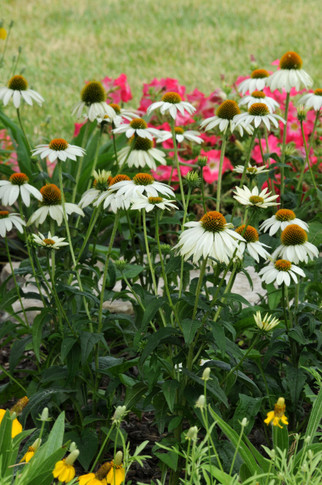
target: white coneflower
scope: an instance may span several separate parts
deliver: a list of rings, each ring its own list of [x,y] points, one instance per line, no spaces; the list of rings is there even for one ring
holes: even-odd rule
[[[147,197],[141,194],[138,194],[136,199],[134,199],[131,208],[133,210],[140,210],[145,209],[147,213],[153,210],[153,209],[158,208],[164,210],[178,209],[178,207],[174,204],[175,200],[170,200],[159,196],[157,197]]]
[[[212,257],[220,262],[228,264],[232,256],[240,241],[244,242],[245,240],[242,236],[233,230],[233,225],[226,222],[225,217],[219,212],[215,211],[211,211],[204,214],[200,221],[193,221],[185,224],[185,229],[181,234],[178,242],[174,249],[178,249],[180,254],[187,260],[191,255],[195,264],[202,258]]]
[[[259,262],[259,256],[265,259],[269,258],[270,254],[263,248],[269,246],[259,241],[259,236],[257,230],[252,226],[248,225],[245,231],[245,225],[241,225],[235,230],[238,234],[242,235],[246,242],[241,242],[239,243],[236,255],[238,257],[241,259],[246,247],[249,254],[254,258],[256,262]]]
[[[129,146],[122,148],[118,153],[118,161],[120,166],[123,166],[126,160],[128,167],[142,168],[147,166],[150,169],[156,170],[157,167],[156,162],[162,165],[166,165],[166,154],[162,151],[158,149],[153,146],[153,141],[147,138],[133,137]]]
[[[255,187],[250,191],[247,186],[244,185],[243,188],[237,187],[233,197],[240,203],[243,205],[260,207],[264,209],[270,206],[279,205],[275,202],[273,202],[279,195],[270,195],[272,192],[268,192],[268,188],[264,188],[260,193],[257,187]]]
[[[81,157],[85,155],[85,150],[81,147],[74,145],[70,145],[65,139],[58,138],[51,140],[50,144],[44,144],[36,146],[32,153],[34,157],[39,155],[41,159],[48,157],[50,162],[55,162],[58,158],[58,160],[65,161],[69,159],[76,161],[77,157]]]
[[[234,121],[233,121],[236,116],[240,114],[240,110],[236,101],[232,100],[226,100],[217,108],[216,115],[212,117],[206,119],[201,122],[200,127],[208,131],[216,127],[217,127],[220,132],[225,133],[228,129],[232,133],[236,129],[238,130],[241,136],[243,136],[243,128],[249,134],[253,134],[253,130],[252,126],[246,125],[239,123],[238,127]]]
[[[103,86],[100,82],[95,81],[91,81],[86,84],[83,88],[81,92],[81,100],[75,107],[72,112],[72,114],[79,118],[83,115],[83,111],[86,110],[86,116],[90,121],[94,121],[98,117],[103,117],[107,115],[112,118],[115,117],[116,113],[112,107],[106,103],[107,94]]]
[[[193,130],[183,130],[185,129],[179,126],[175,126],[175,134],[177,143],[181,143],[185,140],[191,141],[199,144],[203,142],[203,140],[200,136],[200,132]],[[165,141],[169,139],[172,139],[172,133],[170,132],[165,131],[161,132],[163,133],[162,141]]]
[[[52,249],[59,250],[60,248],[68,245],[68,242],[65,242],[65,238],[60,238],[56,236],[52,236],[50,232],[48,232],[48,236],[47,237],[40,233],[36,234],[32,234],[33,241],[37,244],[48,249]]]
[[[267,232],[269,231],[269,235],[272,236],[276,233],[281,229],[283,231],[288,225],[292,224],[296,224],[306,231],[310,230],[307,223],[297,218],[295,214],[292,210],[286,209],[280,209],[271,217],[263,222],[260,227],[260,231]]]
[[[93,187],[89,189],[83,194],[79,203],[79,207],[83,208],[88,206],[95,202],[102,193],[107,191],[109,187],[109,184],[112,179],[110,171],[100,170],[96,171],[94,170],[93,174],[94,178]]]
[[[257,128],[261,125],[266,126],[267,130],[271,130],[271,122],[278,129],[278,120],[285,124],[285,120],[280,116],[270,112],[270,110],[267,105],[261,102],[258,102],[253,104],[249,107],[248,112],[236,115],[233,120],[237,127],[241,124],[244,128],[248,127],[252,125]]]
[[[291,224],[286,227],[283,231],[281,235],[281,240],[282,244],[273,252],[272,257],[276,259],[278,257],[288,260],[292,262],[297,263],[303,261],[307,263],[309,259],[312,260],[316,257],[318,257],[318,250],[316,246],[309,242],[306,231],[296,224]]]
[[[110,180],[108,190],[102,192],[93,205],[96,207],[103,203],[103,208],[110,210],[115,213],[120,209],[125,209],[124,202],[124,198],[116,195],[116,193],[112,190],[114,185],[122,181],[131,181],[130,177],[124,174],[118,174]]]
[[[260,102],[258,103],[262,103],[266,104],[270,112],[272,113],[279,107],[279,103],[273,98],[265,95],[265,93],[261,91],[254,91],[250,95],[246,96],[239,101],[239,106],[247,105],[248,110],[253,104]]]
[[[5,206],[14,204],[20,195],[23,202],[28,208],[30,204],[30,194],[40,201],[42,200],[42,196],[39,190],[28,183],[29,179],[27,175],[23,173],[14,173],[10,176],[8,181],[0,180],[0,198]]]
[[[162,115],[168,113],[174,119],[176,119],[178,112],[183,116],[185,111],[192,115],[197,109],[190,103],[182,100],[181,96],[175,92],[166,92],[162,97],[161,101],[156,102],[150,105],[147,110],[147,114],[150,115],[154,110],[159,109]]]
[[[130,121],[130,123],[122,124],[113,130],[113,134],[125,133],[126,137],[130,138],[134,135],[143,138],[149,138],[152,142],[153,137],[160,138],[161,136],[160,131],[155,128],[150,128],[147,124],[144,119],[140,118],[135,118]]]
[[[288,94],[293,87],[299,92],[302,88],[309,89],[313,84],[313,80],[302,68],[302,58],[295,52],[289,51],[282,56],[280,60],[280,69],[267,78],[267,86],[273,91],[277,89],[281,90],[284,89]]]
[[[266,166],[253,166],[249,163],[247,167],[246,168],[246,175],[250,176],[250,177],[264,173],[269,171]],[[232,170],[236,173],[243,174],[244,172],[244,166],[242,165],[238,165]]]
[[[22,100],[24,100],[27,104],[32,105],[34,100],[37,104],[41,105],[44,101],[43,97],[38,93],[34,90],[28,89],[28,84],[26,80],[23,76],[19,75],[14,75],[10,80],[7,87],[0,87],[0,99],[5,107],[9,102],[12,99],[15,108],[19,108]]]
[[[278,318],[272,316],[267,313],[266,313],[264,317],[261,316],[261,312],[257,311],[255,315],[253,316],[256,324],[258,328],[266,332],[270,331],[277,326],[280,322]]]
[[[9,211],[0,211],[0,236],[2,237],[6,237],[7,232],[9,232],[14,228],[12,227],[16,227],[19,232],[22,233],[23,232],[23,228],[26,224],[21,218],[19,214],[15,213],[9,213]]]
[[[62,225],[63,219],[63,210],[61,196],[61,192],[59,188],[54,184],[48,184],[40,189],[40,191],[43,197],[43,201],[41,203],[41,207],[34,212],[30,218],[27,224],[28,226],[34,223],[38,226],[44,222],[48,216],[57,222],[58,226]],[[84,217],[84,213],[81,208],[77,205],[72,203],[65,203],[65,210],[67,216],[73,213],[76,213]]]
[[[267,78],[269,77],[269,73],[267,70],[263,69],[257,69],[252,72],[252,73],[250,78],[243,81],[238,85],[238,89],[241,93],[243,95],[248,91],[250,92],[259,91],[263,90],[266,85]]]
[[[114,111],[114,115],[110,114],[110,115],[105,114],[104,116],[98,116],[97,118],[97,122],[101,125],[110,124],[114,127],[118,127],[125,120],[131,121],[133,118],[137,118],[139,113],[135,110],[130,110],[121,108],[118,104],[114,103],[110,103],[109,105]]]
[[[322,89],[318,88],[313,93],[309,93],[300,98],[299,103],[304,105],[306,109],[311,109],[312,107],[315,111],[319,111],[322,107]]]
[[[134,176],[132,180],[127,180],[119,182],[113,185],[110,190],[114,192],[116,197],[121,199],[123,203],[125,209],[128,209],[132,203],[136,198],[138,194],[143,194],[149,197],[158,197],[164,195],[167,197],[175,197],[173,190],[170,186],[164,183],[156,181],[150,174],[144,173],[139,173]]]
[[[270,262],[268,265],[261,269],[258,273],[266,284],[275,283],[279,286],[285,283],[287,287],[290,285],[292,280],[296,283],[298,283],[298,276],[306,277],[303,270],[288,260],[284,259],[279,259],[274,262]]]

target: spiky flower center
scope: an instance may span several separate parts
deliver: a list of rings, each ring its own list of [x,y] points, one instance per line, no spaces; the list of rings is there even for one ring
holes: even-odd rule
[[[163,95],[161,100],[168,103],[175,104],[180,103],[182,100],[181,96],[178,93],[174,92],[168,92]]]
[[[240,110],[237,103],[233,100],[225,100],[217,109],[216,115],[220,118],[229,120],[233,119],[235,115],[240,114]]]
[[[63,151],[67,149],[68,147],[68,143],[65,139],[59,138],[55,139],[53,139],[49,144],[49,148],[55,151]]]
[[[101,191],[106,191],[108,188],[112,179],[111,175],[107,180],[97,180],[95,179],[93,183],[93,187],[98,190]]]
[[[307,240],[307,235],[306,231],[296,224],[291,224],[284,229],[281,235],[281,240],[283,244],[287,246],[294,245],[299,245],[304,244]]]
[[[57,205],[61,203],[61,192],[59,188],[54,184],[47,184],[40,189],[40,191],[43,197],[43,205]]]
[[[161,197],[149,197],[148,200],[149,203],[152,204],[157,204],[162,202],[163,200],[163,198]]]
[[[102,480],[106,477],[112,466],[113,465],[109,462],[106,462],[98,469],[95,475],[95,476],[98,480]]]
[[[127,175],[123,174],[118,174],[110,180],[109,185],[110,186],[111,186],[119,182],[123,181],[127,181],[132,180]]]
[[[253,205],[261,204],[265,201],[264,200],[263,198],[259,196],[254,195],[250,197],[249,200]]]
[[[252,72],[251,77],[253,79],[258,79],[265,78],[269,76],[269,72],[267,70],[263,69],[257,69]]]
[[[263,91],[259,91],[257,90],[253,92],[252,92],[251,96],[255,98],[262,99],[260,98],[264,98],[266,97],[264,92]]]
[[[19,75],[15,75],[9,80],[8,87],[13,90],[22,91],[23,91],[27,90],[28,86],[28,84],[26,80],[23,76]]]
[[[134,129],[146,129],[147,127],[147,123],[141,118],[135,118],[130,122],[130,126]]]
[[[276,417],[283,417],[286,408],[285,403],[285,399],[283,398],[279,398],[277,402],[274,407],[274,413]]]
[[[121,114],[121,109],[119,105],[115,103],[110,103],[109,106],[113,108],[116,114],[119,115]]]
[[[247,169],[246,169],[248,173],[252,174],[256,174],[257,172],[257,168],[255,167],[247,167]]]
[[[9,177],[9,181],[14,185],[16,185],[20,186],[28,182],[29,180],[28,176],[26,174],[22,173],[14,173]]]
[[[154,179],[150,174],[142,173],[138,173],[137,175],[133,177],[133,180],[136,185],[142,185],[146,186],[154,183]]]
[[[7,218],[9,215],[9,211],[0,211],[0,219]]]
[[[286,209],[281,209],[277,211],[275,215],[276,220],[277,220],[281,222],[294,220],[296,216],[294,212],[292,210]]]
[[[258,241],[259,239],[258,233],[256,229],[252,226],[248,225],[245,232],[245,224],[240,226],[236,229],[236,232],[243,236],[246,241],[246,242],[250,243]]]
[[[322,96],[322,89],[319,88],[314,91],[314,95]]]
[[[175,133],[178,134],[184,134],[184,129],[181,127],[175,127]]]
[[[132,140],[133,146],[133,150],[146,151],[150,150],[153,146],[153,142],[150,140],[146,138],[137,137],[133,137]]]
[[[225,228],[226,220],[224,216],[219,212],[215,211],[211,211],[204,214],[204,215],[201,219],[201,224],[203,228],[207,231],[214,232],[214,233],[223,231]]]
[[[55,241],[49,238],[46,238],[42,241],[48,246],[53,246],[55,243]]]
[[[26,396],[25,396],[21,398],[10,408],[10,414],[15,413],[18,415],[20,414],[27,405],[29,401],[28,397]]]
[[[274,265],[277,270],[280,271],[289,271],[291,267],[291,262],[287,260],[280,259],[276,261]]]
[[[81,99],[86,105],[90,105],[96,103],[100,103],[105,101],[107,96],[105,90],[103,86],[100,82],[96,81],[91,81],[84,86],[81,92]]]
[[[287,70],[296,69],[301,69],[302,65],[302,59],[296,52],[290,51],[286,53],[285,53],[280,60],[280,68],[283,69]]]
[[[253,116],[265,116],[269,114],[269,110],[265,103],[255,103],[253,104],[252,104],[248,110],[249,114]]]

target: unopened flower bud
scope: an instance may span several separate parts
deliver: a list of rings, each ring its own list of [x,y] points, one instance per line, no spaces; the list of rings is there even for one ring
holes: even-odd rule
[[[207,381],[208,381],[210,377],[210,373],[211,371],[210,367],[208,367],[204,369],[202,376],[202,380]]]
[[[245,428],[248,424],[249,422],[247,418],[245,416],[240,423],[242,428]]]
[[[196,441],[197,439],[198,430],[197,426],[192,426],[194,427],[190,427],[186,435],[186,439]]]
[[[37,438],[32,445],[32,447],[35,453],[37,451],[40,446],[42,442],[43,441],[39,438]]]
[[[292,143],[288,143],[285,148],[285,154],[288,156],[293,156],[297,151],[296,147],[294,142],[290,142]]]
[[[204,409],[206,404],[206,400],[204,395],[200,395],[197,401],[196,402],[195,407],[202,409]]]
[[[121,422],[123,417],[125,416],[126,412],[126,406],[118,406],[115,410],[114,414],[112,418],[113,423],[114,422],[119,423]]]
[[[121,465],[123,459],[123,455],[122,451],[119,451],[115,454],[114,461],[115,466],[117,466]]]
[[[49,412],[48,407],[45,407],[42,412],[40,418],[41,421],[45,421],[44,422],[49,420]]]
[[[117,269],[122,272],[125,268],[127,263],[125,260],[118,260],[114,261],[114,263]]]
[[[304,107],[304,106],[301,105],[298,109],[297,112],[297,119],[301,122],[305,121],[306,119],[306,115],[307,113]]]
[[[75,442],[71,442],[71,443],[69,447],[69,452],[73,452],[73,451],[77,450],[77,446]]]
[[[161,252],[165,253],[169,253],[171,250],[171,246],[168,244],[161,244],[160,246]]]
[[[200,167],[205,167],[207,164],[208,158],[205,156],[199,156],[197,162]]]
[[[187,174],[184,178],[186,185],[192,189],[198,187],[200,184],[201,180],[197,171],[191,171],[187,173]]]
[[[68,465],[73,465],[77,458],[78,458],[79,454],[80,453],[78,449],[75,449],[69,454],[65,460],[65,463]]]

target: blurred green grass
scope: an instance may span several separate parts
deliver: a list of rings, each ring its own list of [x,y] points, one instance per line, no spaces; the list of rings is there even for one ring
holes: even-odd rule
[[[44,137],[62,136],[70,139],[73,132],[73,119],[70,112],[79,99],[79,93],[85,80],[100,79],[106,76],[117,77],[122,73],[126,73],[134,96],[132,104],[135,108],[140,97],[143,82],[149,82],[152,78],[175,77],[190,90],[196,87],[207,94],[221,85],[221,74],[229,84],[239,75],[250,74],[250,55],[254,55],[259,66],[270,69],[271,62],[289,50],[296,50],[303,58],[303,67],[312,75],[316,87],[320,87],[321,77],[320,63],[321,55],[320,3],[316,0],[275,0],[255,3],[250,1],[188,0],[80,0],[3,0],[1,7],[1,17],[7,26],[11,19],[15,21],[10,40],[6,65],[0,74],[0,80],[2,84],[7,82],[11,63],[10,59],[17,51],[18,45],[23,47],[21,58],[17,71],[23,69],[30,86],[41,93],[47,102],[41,107],[25,108],[24,113],[28,132],[33,134],[34,141],[38,142]],[[48,115],[52,118],[48,125],[43,124]]]

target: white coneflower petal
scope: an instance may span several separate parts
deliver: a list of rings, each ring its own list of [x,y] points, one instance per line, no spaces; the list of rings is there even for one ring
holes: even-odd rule
[[[66,161],[68,158],[76,162],[76,157],[82,157],[85,153],[84,149],[75,145],[71,145],[65,140],[61,138],[51,140],[50,144],[42,145],[38,145],[32,152],[33,156],[37,156],[39,155],[41,159],[48,158],[51,163],[57,160]]]
[[[160,109],[161,114],[169,113],[172,118],[176,119],[178,112],[183,116],[185,111],[192,115],[196,110],[189,102],[183,101],[181,97],[178,93],[172,92],[166,92],[163,96],[161,101],[153,103],[149,106],[147,110],[147,114],[150,115],[155,109]]]
[[[11,231],[13,227],[16,227],[19,232],[21,233],[23,232],[23,228],[26,224],[21,218],[19,214],[15,213],[9,213],[9,211],[0,211],[0,236],[2,237],[6,237],[7,232]]]
[[[0,87],[0,99],[6,107],[9,102],[11,98],[15,107],[19,110],[22,99],[29,105],[33,105],[33,101],[40,105],[45,101],[40,94],[35,91],[28,88],[28,84],[26,80],[23,76],[19,75],[15,75],[9,80],[8,87]]]
[[[271,192],[268,192],[267,188],[263,189],[260,193],[257,187],[255,187],[250,191],[247,186],[244,185],[243,188],[237,187],[235,188],[234,197],[237,201],[243,205],[254,206],[259,207],[264,209],[270,206],[279,205],[275,202],[272,202],[279,196],[277,195],[270,196]]]
[[[281,240],[282,244],[276,248],[276,249],[273,253],[272,257],[275,258],[279,257],[290,261],[296,263],[303,261],[307,263],[309,259],[312,260],[318,256],[318,248],[308,241],[307,234],[303,228],[296,224],[289,224],[283,231],[281,235]]]
[[[164,210],[178,209],[178,207],[174,204],[175,200],[171,200],[160,197],[147,197],[139,193],[133,201],[131,208],[133,210],[140,210],[145,209],[147,213],[153,210],[153,209],[158,208]]]
[[[280,322],[278,318],[274,317],[273,317],[267,313],[266,313],[264,317],[262,317],[261,312],[259,311],[258,310],[254,316],[254,319],[257,326],[257,327],[266,332],[270,331],[277,326]]]
[[[65,242],[65,238],[60,238],[56,236],[52,236],[50,232],[49,232],[47,237],[40,233],[31,235],[35,243],[48,249],[53,249],[57,250],[61,247],[67,246],[69,242]]]
[[[269,73],[267,70],[263,69],[257,69],[252,72],[252,73],[250,78],[243,81],[238,85],[238,89],[241,93],[243,95],[248,91],[251,93],[255,91],[259,91],[263,90],[266,85],[267,78],[269,77]]]
[[[309,229],[308,224],[302,220],[298,219],[293,211],[288,209],[281,209],[276,212],[277,213],[265,221],[261,224],[260,228],[264,233],[269,231],[269,235],[272,236],[280,230],[284,230],[288,225],[292,224],[296,224],[306,231],[310,230]]]
[[[283,283],[289,286],[291,282],[291,278],[293,279],[294,283],[298,283],[298,276],[306,277],[304,271],[300,268],[294,265],[291,261],[284,259],[278,259],[277,261],[271,262],[265,267],[260,270],[259,273],[263,280],[267,284],[274,283],[279,286],[283,284]]]
[[[37,189],[28,183],[29,179],[27,175],[23,173],[14,173],[10,176],[8,181],[0,180],[0,199],[2,199],[3,205],[13,205],[16,201],[20,195],[23,202],[26,206],[30,206],[30,193],[37,199],[41,201],[42,200],[42,196],[38,189]]]
[[[303,105],[307,109],[311,109],[312,107],[315,111],[319,111],[322,107],[322,89],[317,88],[313,93],[309,93],[300,98],[298,102],[299,105]]]
[[[280,58],[280,69],[267,78],[267,86],[273,91],[277,89],[281,90],[284,89],[288,94],[293,87],[299,92],[302,88],[309,89],[313,85],[313,81],[309,75],[302,68],[302,59],[296,52],[289,51]]]

